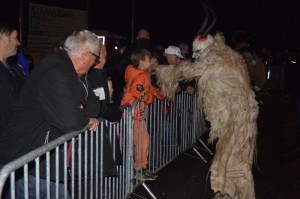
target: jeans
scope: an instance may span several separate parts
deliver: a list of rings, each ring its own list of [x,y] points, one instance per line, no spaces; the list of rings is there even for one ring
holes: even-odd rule
[[[16,177],[15,186],[15,195],[17,199],[20,198],[24,198],[24,186],[25,180],[23,175]],[[35,199],[36,197],[36,177],[31,175],[28,175],[28,192],[29,196],[27,196],[31,199]],[[44,179],[40,179],[40,198],[47,198],[47,181]],[[9,199],[11,198],[10,187],[10,180],[9,178],[6,180],[6,184],[4,188],[2,198]],[[56,198],[56,183],[52,181],[50,181],[50,198]],[[62,199],[65,198],[64,195],[64,184],[59,184],[59,194],[58,198]],[[67,194],[66,198],[69,199],[70,197],[68,193]],[[3,165],[0,164],[0,170],[2,169]]]

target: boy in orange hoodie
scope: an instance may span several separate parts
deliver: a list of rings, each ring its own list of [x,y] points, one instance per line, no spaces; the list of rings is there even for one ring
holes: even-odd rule
[[[160,101],[164,98],[158,89],[151,85],[151,81],[148,74],[148,70],[151,65],[151,53],[145,49],[133,51],[131,57],[132,65],[127,66],[125,73],[125,77],[126,87],[123,98],[120,105],[130,104],[131,106],[135,100],[138,99],[143,102],[147,105],[153,102],[154,98],[158,98]],[[140,111],[137,105],[135,111],[134,134],[134,148],[135,158],[134,167],[136,172],[135,175],[135,179],[140,180],[154,180],[157,176],[147,169],[148,160],[149,142],[149,135],[147,131],[147,124],[145,119],[140,119],[139,116]]]

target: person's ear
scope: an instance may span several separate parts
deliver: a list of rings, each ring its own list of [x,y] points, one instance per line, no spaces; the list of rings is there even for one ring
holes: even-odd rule
[[[10,39],[6,34],[2,34],[1,39],[0,37],[0,42],[4,42],[2,43],[7,44]]]

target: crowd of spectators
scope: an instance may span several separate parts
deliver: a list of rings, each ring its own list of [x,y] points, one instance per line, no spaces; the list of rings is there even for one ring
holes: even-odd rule
[[[135,42],[130,45],[124,44],[107,60],[106,47],[98,39],[94,33],[86,30],[76,31],[70,34],[64,41],[59,44],[59,48],[50,52],[33,68],[28,69],[25,62],[20,61],[22,55],[16,26],[8,23],[0,23],[0,30],[0,130],[0,168],[5,164],[46,143],[57,138],[63,134],[75,130],[79,130],[89,124],[92,131],[96,130],[99,124],[97,118],[101,117],[111,122],[118,122],[123,115],[120,106],[126,103],[132,104],[132,100],[137,99],[151,104],[154,98],[162,99],[155,77],[150,70],[161,65],[171,65],[175,67],[183,60],[192,61],[189,43],[181,42],[177,46],[171,45],[165,48],[151,40],[150,33],[147,29],[140,29],[137,33]],[[242,41],[235,44],[234,49],[243,55],[247,64],[253,88],[258,91],[264,89],[266,78],[265,66],[278,65],[285,68],[286,89],[290,95],[299,96],[299,88],[298,68],[293,66],[299,63],[299,52],[274,54],[266,47],[262,48],[260,52],[255,52],[247,42]],[[136,164],[136,169],[144,169],[142,174],[149,179],[155,180],[156,176],[147,170],[147,161],[149,140],[143,141],[148,144],[144,150],[144,157],[140,157],[143,166]],[[194,94],[195,80],[188,82],[180,82],[178,90]],[[111,162],[110,166],[115,164],[108,154],[106,161]],[[45,171],[41,171],[41,178],[45,178]],[[107,141],[107,151],[110,151],[109,141]],[[137,87],[131,83],[138,80]],[[300,107],[299,102],[296,109],[299,113]],[[53,175],[50,180],[55,180]],[[41,180],[42,184],[47,182]],[[137,76],[132,76],[133,72]]]

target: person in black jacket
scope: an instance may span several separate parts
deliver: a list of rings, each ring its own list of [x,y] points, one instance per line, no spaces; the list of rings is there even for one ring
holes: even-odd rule
[[[100,107],[100,111],[97,116],[110,122],[117,122],[121,119],[122,115],[121,108],[120,110],[119,106],[112,102],[112,97],[111,92],[109,89],[107,71],[104,67],[106,60],[106,56],[107,54],[105,45],[100,42],[100,58],[95,64],[88,72],[88,81],[93,93],[97,96]],[[99,149],[99,154],[103,153],[103,162],[99,162],[99,169],[103,169],[103,177],[117,177],[118,175],[117,167],[115,166],[122,164],[122,156],[119,144],[115,139],[116,144],[111,145],[110,132],[110,125],[106,125],[105,121],[102,121],[101,131],[99,137],[98,143],[102,143],[102,145]],[[90,176],[90,172],[96,173],[96,167],[91,170],[90,162],[87,162],[87,168],[88,176]],[[80,154],[75,145],[75,162],[78,162],[78,157]],[[90,198],[90,192],[91,186],[88,182],[87,187],[87,197]],[[93,178],[93,190],[99,189],[96,186],[96,178]],[[79,194],[76,190],[74,193],[74,198],[79,198]],[[96,147],[93,152],[94,156],[93,160],[96,160]],[[78,171],[79,167],[75,167],[75,176],[79,173]],[[84,177],[81,184],[81,189],[84,190]],[[84,173],[85,169],[85,165],[82,165],[81,172]],[[94,141],[93,145],[96,146],[96,136],[94,136],[93,141]],[[83,199],[85,196],[83,190],[80,195]],[[78,182],[78,178],[75,178],[75,185],[79,184]],[[85,154],[81,153],[81,159],[84,159],[84,155]],[[71,181],[68,185],[71,191]],[[113,151],[113,146],[115,146],[115,154]],[[85,138],[84,137],[82,143],[85,143]],[[101,181],[101,178],[97,179]]]
[[[50,53],[43,58],[30,74],[21,91],[20,96],[15,106],[12,117],[9,121],[7,129],[0,134],[0,164],[3,165],[53,140],[66,133],[83,129],[86,125],[90,124],[90,130],[95,131],[99,123],[96,118],[99,112],[99,104],[95,95],[88,85],[87,75],[86,74],[92,65],[99,59],[100,49],[99,42],[96,34],[86,30],[72,32],[64,42],[64,50]],[[46,182],[45,159],[40,159],[40,177],[41,195],[48,195],[45,192]],[[55,181],[55,164],[50,164],[50,179]],[[35,181],[33,180],[34,186],[29,186],[29,195],[34,196],[35,192]],[[55,198],[55,186],[51,186],[50,191],[50,198]],[[18,185],[18,179],[16,185],[17,195],[19,190],[22,192],[23,187]],[[60,162],[63,162],[63,150],[59,150],[60,154]],[[59,167],[60,177],[63,177],[63,167]],[[31,172],[30,179],[34,178],[35,172]],[[64,189],[60,189],[61,195]]]
[[[96,96],[99,97],[100,103],[100,113],[99,117],[103,118],[111,122],[116,122],[120,120],[122,116],[122,114],[121,110],[118,105],[113,102],[113,98],[112,93],[113,93],[110,89],[109,91],[109,87],[108,83],[109,79],[107,72],[107,68],[104,68],[106,62],[106,58],[107,54],[105,44],[104,46],[101,42],[100,47],[101,51],[100,52],[100,58],[99,62],[95,66],[91,68],[88,74],[89,79],[91,87],[93,90]]]
[[[131,59],[130,60],[133,51],[145,49],[152,53],[154,52],[155,47],[152,41],[150,36],[150,32],[146,29],[140,29],[137,33],[136,39],[133,43],[133,44],[129,46],[124,50],[124,54],[127,60],[126,66],[130,64],[132,64]]]
[[[96,96],[99,97],[100,106],[100,110],[99,117],[107,120],[110,122],[119,122],[122,116],[122,112],[120,106],[113,102],[113,98],[112,94],[113,92],[112,88],[109,84],[110,79],[107,75],[107,71],[104,67],[106,60],[107,53],[105,45],[104,46],[101,42],[100,47],[101,51],[100,52],[100,58],[99,63],[94,66],[88,73],[90,84]],[[116,148],[115,159],[112,158],[113,152],[112,154],[112,149],[110,144],[109,135],[109,127],[103,124],[103,133],[105,134],[104,138],[104,142],[103,142],[105,150],[104,157],[104,176],[113,176],[117,175],[115,167],[117,164],[121,164],[122,158],[121,152],[119,147],[119,143],[115,144]]]
[[[0,132],[3,132],[7,127],[8,120],[10,119],[13,108],[25,80],[25,76],[23,71],[21,67],[17,65],[17,63],[12,57],[16,55],[18,47],[20,44],[18,40],[18,33],[17,29],[15,25],[9,23],[1,22],[0,25],[0,103]]]

